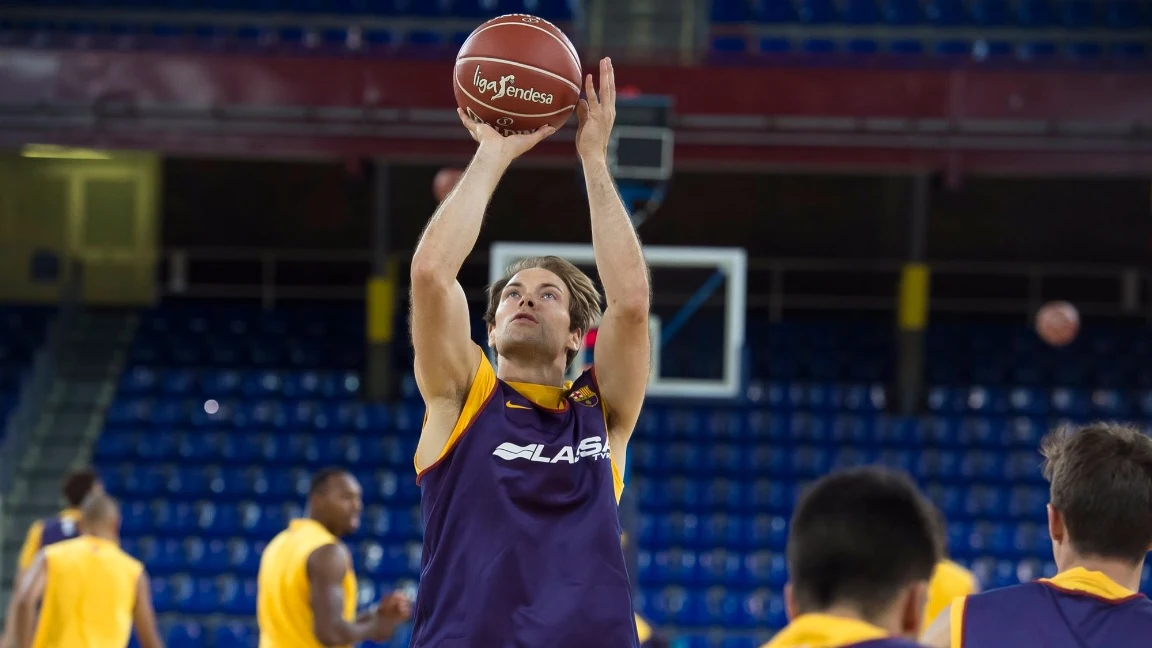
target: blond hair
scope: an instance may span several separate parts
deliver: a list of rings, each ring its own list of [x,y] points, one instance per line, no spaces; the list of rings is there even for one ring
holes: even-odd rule
[[[593,281],[577,267],[565,259],[555,256],[541,256],[522,259],[507,267],[502,278],[488,286],[488,303],[484,319],[488,325],[494,325],[496,312],[502,292],[513,276],[524,270],[536,268],[547,270],[557,275],[566,286],[570,294],[569,314],[570,318],[570,331],[580,331],[585,334],[598,322],[602,315],[601,296]],[[571,365],[578,353],[578,350],[568,350],[567,355],[567,366]]]

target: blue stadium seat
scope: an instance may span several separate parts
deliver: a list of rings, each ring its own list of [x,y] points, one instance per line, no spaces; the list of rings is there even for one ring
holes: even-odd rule
[[[752,18],[750,3],[746,0],[711,0],[710,18],[713,23],[718,24],[734,24],[747,22]]]

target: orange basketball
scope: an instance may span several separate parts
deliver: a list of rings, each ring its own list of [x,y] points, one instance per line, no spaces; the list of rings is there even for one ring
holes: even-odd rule
[[[458,104],[471,118],[489,125],[505,135],[532,132],[545,125],[562,126],[573,112],[580,95],[582,72],[579,56],[571,42],[559,28],[545,20],[531,15],[510,14],[492,19],[479,26],[463,44],[457,56],[454,74],[454,92]]]
[[[1077,335],[1079,327],[1079,315],[1077,310],[1071,303],[1064,301],[1056,301],[1045,304],[1037,313],[1035,323],[1038,335],[1047,343],[1053,346],[1064,346],[1071,343]]]
[[[436,175],[433,182],[433,193],[435,198],[438,203],[443,201],[456,185],[462,175],[462,170],[453,168],[442,168]]]

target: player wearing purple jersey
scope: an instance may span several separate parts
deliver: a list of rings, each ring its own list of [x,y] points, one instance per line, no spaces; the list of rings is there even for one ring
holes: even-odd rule
[[[1051,578],[957,598],[930,628],[923,641],[934,648],[1133,648],[1149,646],[1152,638],[1152,602],[1137,592],[1146,555],[1152,545],[1152,440],[1138,430],[1115,425],[1095,424],[1076,430],[1061,430],[1047,436],[1042,445],[1045,478],[1049,481],[1048,527],[1058,574]]]
[[[917,648],[914,638],[921,627],[929,581],[942,549],[934,537],[932,508],[906,475],[885,469],[872,467],[843,470],[820,479],[801,497],[792,518],[787,547],[790,581],[785,590],[785,607],[791,622],[762,648]]]
[[[485,318],[495,364],[471,341],[468,306],[456,276],[477,240],[486,207],[500,179],[512,161],[554,131],[548,127],[533,134],[502,137],[488,126],[461,119],[479,145],[471,164],[428,223],[411,264],[411,327],[417,385],[428,409],[415,456],[425,530],[421,577],[415,609],[412,647],[476,647],[631,648],[638,644],[617,510],[627,445],[645,395],[650,359],[648,332],[649,278],[639,241],[608,169],[607,148],[615,116],[615,86],[611,62],[601,60],[599,96],[588,75],[585,100],[579,104],[576,142],[588,190],[595,261],[608,304],[601,317],[600,295],[589,278],[567,261],[554,257],[527,259],[516,264],[490,288]],[[564,374],[578,354],[584,334],[600,320],[593,367],[568,384]]]

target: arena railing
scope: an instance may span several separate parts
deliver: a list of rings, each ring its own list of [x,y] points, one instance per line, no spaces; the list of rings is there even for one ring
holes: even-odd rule
[[[941,313],[1018,315],[1029,318],[1046,300],[1062,299],[1074,302],[1084,315],[1152,318],[1152,270],[1136,265],[987,262],[930,260],[931,276],[931,311]],[[157,273],[162,296],[258,300],[268,309],[285,300],[355,301],[364,299],[364,282],[372,262],[368,250],[267,250],[236,248],[173,248],[165,251]],[[749,258],[747,310],[766,314],[771,321],[779,321],[788,313],[800,311],[894,311],[902,260],[846,260],[779,258]],[[461,273],[470,299],[482,300],[489,265],[486,252],[472,255]],[[678,307],[691,296],[693,287],[677,288],[654,273],[654,306]],[[410,251],[397,251],[395,258],[406,261]],[[400,284],[405,283],[402,261]]]
[[[34,354],[31,372],[21,391],[19,403],[7,421],[3,438],[0,442],[0,520],[5,520],[7,499],[13,485],[19,464],[25,454],[34,431],[39,422],[57,376],[57,362],[60,352],[82,309],[83,264],[78,260],[72,260],[63,284],[55,315],[50,322],[45,342]],[[4,544],[6,524],[0,524],[0,546]],[[8,566],[0,563],[0,577]]]

